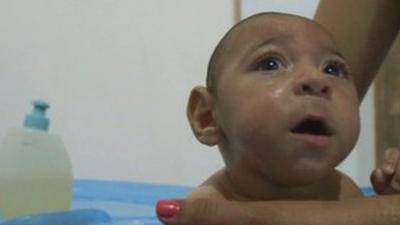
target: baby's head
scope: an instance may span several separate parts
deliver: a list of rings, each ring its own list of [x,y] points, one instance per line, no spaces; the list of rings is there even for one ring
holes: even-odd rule
[[[233,173],[256,172],[273,182],[285,185],[300,185],[310,183],[321,178],[329,173],[350,153],[356,142],[359,131],[359,102],[354,84],[350,76],[344,59],[337,48],[330,34],[319,25],[311,20],[299,16],[277,13],[262,13],[245,19],[231,29],[218,44],[210,60],[207,78],[207,87],[194,87],[188,103],[187,114],[194,133],[198,140],[207,145],[218,145],[228,169]]]

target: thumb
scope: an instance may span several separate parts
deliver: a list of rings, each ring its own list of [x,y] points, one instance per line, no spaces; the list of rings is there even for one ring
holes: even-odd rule
[[[238,202],[224,200],[202,199],[181,199],[177,200],[161,200],[157,203],[156,210],[157,215],[161,222],[167,225],[219,225],[232,225],[255,224],[256,217],[252,216],[244,211]]]
[[[383,171],[381,168],[376,168],[371,174],[370,179],[375,192],[378,194],[383,194],[388,184],[388,180],[387,176]]]

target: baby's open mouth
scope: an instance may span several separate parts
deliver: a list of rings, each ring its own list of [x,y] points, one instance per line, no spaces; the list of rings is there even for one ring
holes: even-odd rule
[[[324,120],[320,118],[307,118],[303,120],[291,130],[293,133],[300,134],[321,135],[326,136],[331,136],[332,134],[331,130],[330,129],[326,124]]]

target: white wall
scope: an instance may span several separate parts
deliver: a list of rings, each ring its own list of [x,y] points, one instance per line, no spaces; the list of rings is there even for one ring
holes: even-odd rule
[[[204,83],[206,67],[210,54],[220,37],[233,23],[233,3],[229,0],[207,0],[197,1],[175,0],[162,1],[156,0],[137,1],[127,0],[112,1],[104,0],[38,0],[32,1],[10,0],[0,2],[0,138],[4,136],[8,128],[21,126],[24,114],[31,110],[30,100],[42,97],[50,102],[51,132],[61,135],[71,156],[75,177],[140,181],[197,185],[213,172],[223,165],[218,152],[198,144],[190,131],[185,114],[186,100],[192,86]]]
[[[339,169],[352,177],[359,185],[366,186],[370,186],[369,176],[375,165],[375,138],[374,111],[373,88],[371,88],[364,99],[361,108],[361,131],[359,140],[355,148],[348,158],[339,166]],[[242,16],[243,18],[255,13],[263,11],[275,11],[284,12],[301,15],[309,18],[313,17],[318,5],[319,0],[304,0],[300,1],[292,0],[242,0]]]
[[[155,0],[137,1],[129,0],[110,1],[104,0],[39,0],[33,1],[7,0],[0,3],[0,139],[8,129],[21,125],[23,117],[30,109],[30,100],[42,97],[50,102],[51,132],[61,135],[70,154],[76,178],[88,178],[145,181],[149,182],[197,185],[224,164],[215,148],[208,148],[197,143],[190,130],[185,117],[186,100],[192,86],[204,83],[207,61],[216,43],[234,22],[232,0],[206,0],[198,1],[176,0],[161,1]],[[350,163],[343,167],[363,185],[366,171],[370,171],[373,147],[373,124],[364,123],[364,130],[370,132],[360,141],[363,151],[357,150]],[[287,2],[285,8],[292,6],[310,16],[315,0],[296,5],[297,1],[268,1],[269,7]],[[372,121],[372,100],[366,100],[367,114],[363,121]],[[254,4],[268,3],[253,0]]]

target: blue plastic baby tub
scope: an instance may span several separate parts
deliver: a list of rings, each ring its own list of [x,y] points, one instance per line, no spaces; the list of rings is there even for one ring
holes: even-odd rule
[[[159,199],[179,198],[184,196],[192,190],[191,187],[132,182],[95,180],[75,180],[74,185],[72,207],[71,211],[52,213],[39,214],[19,217],[8,221],[0,222],[0,225],[158,225],[162,224],[157,220],[154,207]]]

